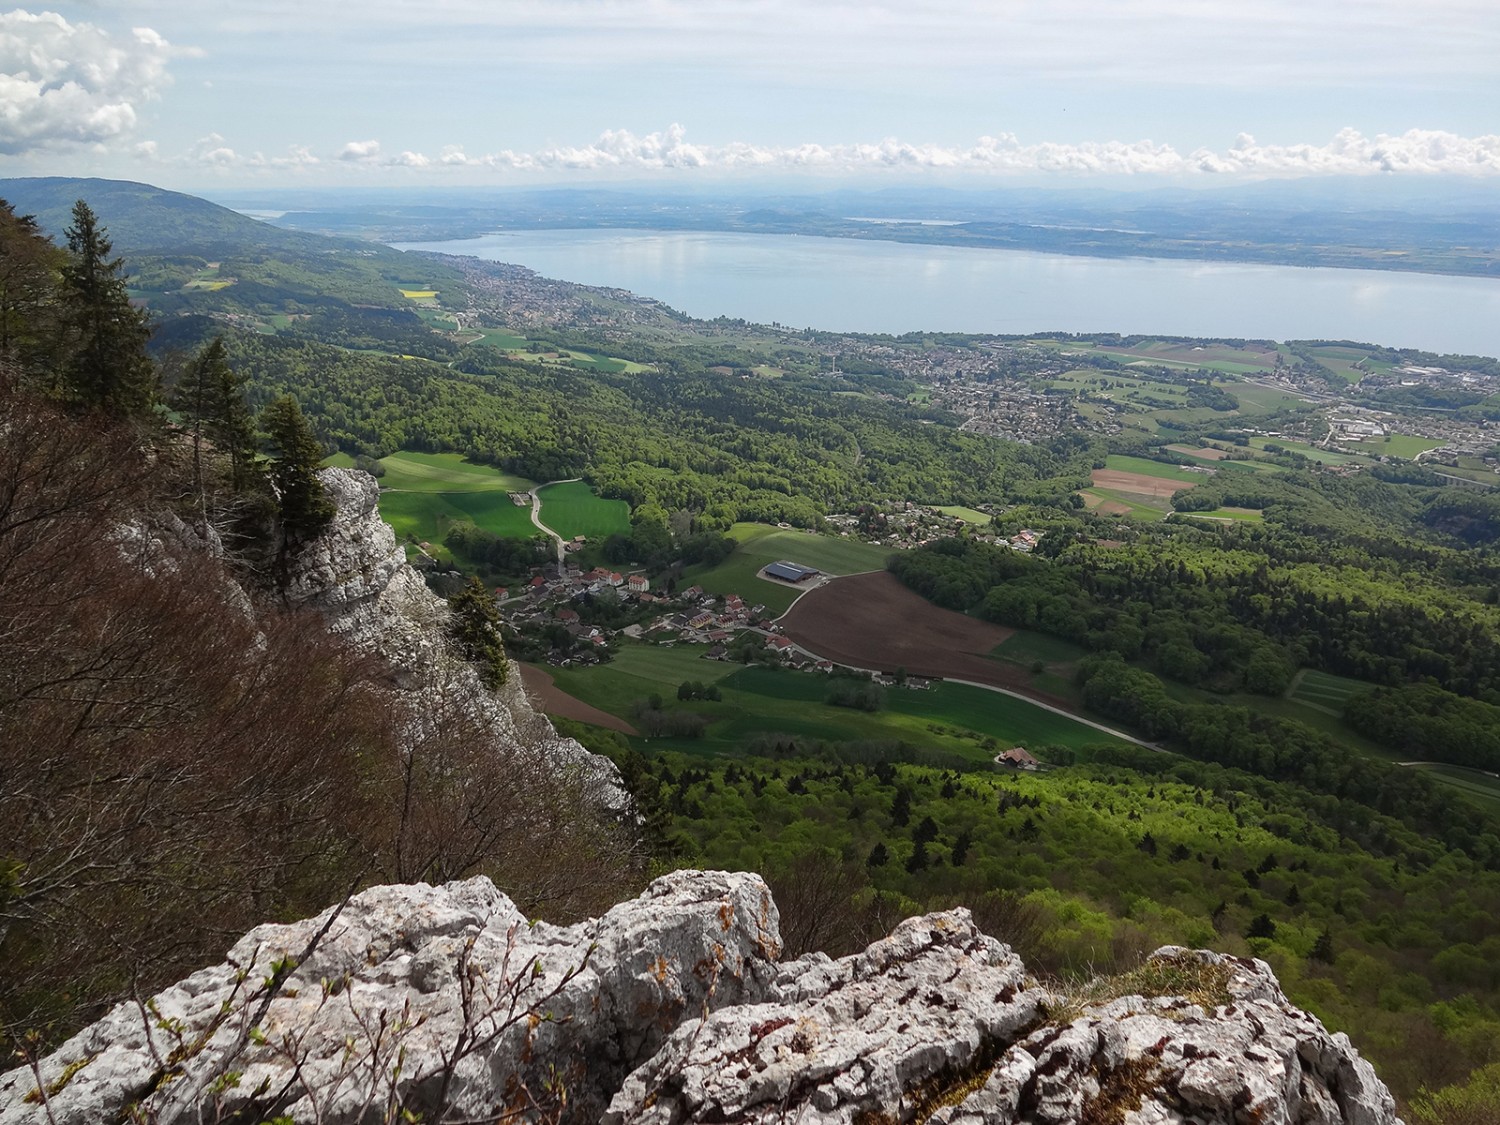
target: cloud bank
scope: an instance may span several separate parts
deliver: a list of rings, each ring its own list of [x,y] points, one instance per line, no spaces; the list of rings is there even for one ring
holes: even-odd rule
[[[72,23],[56,13],[16,11],[0,14],[0,154],[14,154],[30,150],[105,143],[127,135],[136,125],[139,107],[169,82],[167,63],[176,54],[183,54],[153,30],[138,27],[128,35],[114,35],[89,23]]]
[[[916,144],[890,139],[872,143],[765,146],[739,142],[704,146],[688,141],[684,127],[675,124],[665,131],[638,136],[626,130],[608,130],[589,145],[553,147],[533,152],[502,151],[470,157],[460,146],[446,146],[436,158],[410,151],[382,160],[377,141],[348,144],[341,158],[373,165],[418,169],[463,167],[532,173],[796,172],[926,171],[998,175],[1127,176],[1280,178],[1391,174],[1500,176],[1500,134],[1466,138],[1449,132],[1413,129],[1398,135],[1367,136],[1346,128],[1324,144],[1264,145],[1243,132],[1224,150],[1201,148],[1186,153],[1151,140],[1024,144],[1012,133],[983,137],[969,147]]]

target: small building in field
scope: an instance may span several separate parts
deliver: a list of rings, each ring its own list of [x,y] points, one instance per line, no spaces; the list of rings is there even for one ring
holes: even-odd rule
[[[768,565],[763,573],[768,577],[791,583],[801,583],[819,574],[817,569],[783,560]]]
[[[1039,768],[1040,762],[1023,747],[1015,747],[996,756],[995,761],[999,764],[1018,769],[1035,771]]]

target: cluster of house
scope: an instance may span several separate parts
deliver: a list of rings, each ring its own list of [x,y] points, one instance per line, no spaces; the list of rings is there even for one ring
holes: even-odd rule
[[[1034,550],[1042,534],[1030,529],[1022,529],[1005,541],[1012,549],[1023,552],[1030,552]]]
[[[727,644],[734,634],[745,629],[761,627],[764,622],[765,605],[748,606],[738,594],[724,596],[722,607],[714,595],[707,594],[697,585],[680,592],[679,599],[684,608],[674,612],[666,614],[639,628],[640,635],[654,634],[657,639],[669,644],[679,642],[709,646],[708,657],[723,660],[727,654]]]
[[[650,582],[647,576],[639,573],[625,574],[599,567],[586,571],[572,563],[562,567],[553,561],[542,568],[540,572],[522,587],[495,587],[494,593],[495,600],[503,605],[518,599],[529,599],[533,604],[560,596],[573,597],[599,593],[607,589],[636,595],[642,601],[657,600],[650,592]]]

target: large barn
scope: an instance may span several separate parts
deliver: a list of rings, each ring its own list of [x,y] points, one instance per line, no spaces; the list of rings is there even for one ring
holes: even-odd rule
[[[800,583],[819,574],[817,569],[803,566],[787,561],[779,561],[768,565],[765,569],[766,576],[784,581],[795,583]]]

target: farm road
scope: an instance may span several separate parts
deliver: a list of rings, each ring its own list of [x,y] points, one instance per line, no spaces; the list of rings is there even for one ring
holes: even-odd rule
[[[553,539],[557,554],[557,561],[560,568],[565,565],[565,541],[561,535],[543,523],[540,518],[541,500],[539,493],[541,489],[553,484],[572,483],[582,478],[568,478],[563,480],[550,481],[536,486],[530,490],[531,506],[531,522],[541,531]]]

